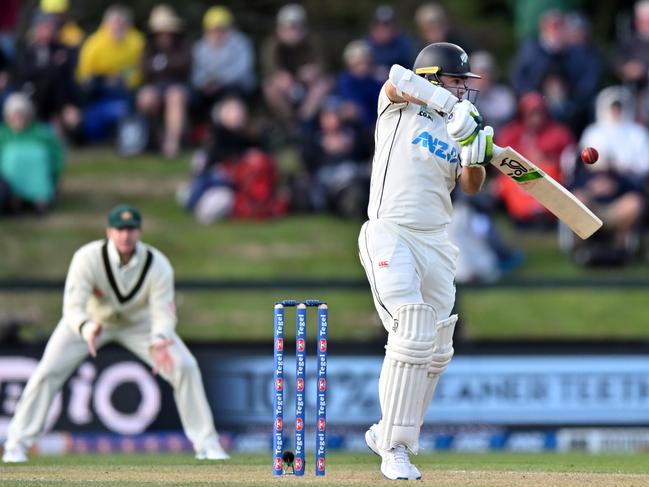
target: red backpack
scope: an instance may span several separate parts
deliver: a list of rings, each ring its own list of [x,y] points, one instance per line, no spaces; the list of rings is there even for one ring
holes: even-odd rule
[[[269,155],[259,150],[251,149],[244,154],[235,164],[228,166],[228,171],[234,184],[235,194],[235,202],[232,217],[237,218],[260,219],[284,215],[288,210],[288,199],[277,195],[278,172],[276,161]]]

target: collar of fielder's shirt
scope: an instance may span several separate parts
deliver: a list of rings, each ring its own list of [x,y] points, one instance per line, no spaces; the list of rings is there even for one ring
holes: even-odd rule
[[[143,246],[140,242],[137,243],[135,253],[126,265],[122,265],[120,259],[119,254],[112,240],[108,239],[107,252],[108,250],[108,256],[111,263],[117,270],[123,271],[131,269],[136,267],[141,260],[145,250]]]

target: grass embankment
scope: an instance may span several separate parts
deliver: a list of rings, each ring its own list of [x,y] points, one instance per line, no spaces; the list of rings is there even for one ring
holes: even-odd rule
[[[0,221],[0,278],[63,278],[74,250],[91,239],[102,238],[107,210],[117,202],[128,201],[140,207],[145,219],[145,239],[167,254],[174,265],[177,278],[256,279],[316,278],[365,279],[357,257],[356,238],[361,223],[327,216],[295,216],[269,221],[227,221],[209,226],[200,225],[175,202],[175,191],[188,176],[188,158],[168,161],[148,156],[127,159],[119,158],[106,149],[84,149],[71,153],[58,206],[47,218],[8,219]],[[572,339],[613,337],[628,338],[649,336],[648,320],[643,298],[645,291],[517,289],[513,290],[465,291],[460,296],[459,303],[467,338],[567,338]],[[331,335],[337,339],[372,339],[383,334],[376,320],[369,292],[367,288],[358,290],[203,291],[179,293],[180,335],[192,339],[244,340],[267,340],[270,335],[270,316],[273,300],[282,297],[317,297],[331,302]],[[647,274],[647,264],[641,264],[618,271],[588,271],[576,268],[558,249],[555,235],[520,234],[505,226],[508,239],[527,252],[527,262],[516,272],[515,277],[563,277],[642,276]],[[58,320],[61,303],[60,293],[21,294],[6,292],[0,294],[0,317],[15,316],[36,324],[25,328],[25,337],[45,338]]]

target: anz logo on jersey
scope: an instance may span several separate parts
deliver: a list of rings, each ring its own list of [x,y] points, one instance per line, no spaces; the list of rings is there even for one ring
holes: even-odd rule
[[[423,148],[427,148],[430,154],[434,155],[446,160],[451,164],[459,162],[459,160],[456,148],[454,146],[449,148],[449,144],[432,136],[428,131],[422,131],[412,142],[413,145],[421,145]]]

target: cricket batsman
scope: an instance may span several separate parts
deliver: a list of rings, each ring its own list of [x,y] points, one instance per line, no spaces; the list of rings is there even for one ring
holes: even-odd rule
[[[421,478],[420,472],[410,461],[409,454],[418,452],[420,430],[426,410],[439,379],[453,356],[452,336],[458,315],[451,315],[455,297],[454,280],[458,250],[449,239],[446,228],[452,217],[451,193],[457,183],[466,194],[477,194],[486,179],[484,165],[489,162],[493,149],[493,131],[491,127],[483,127],[477,110],[470,101],[478,93],[467,86],[467,78],[479,78],[471,72],[466,52],[456,44],[435,43],[427,46],[418,54],[412,70],[394,64],[379,96],[368,220],[362,227],[358,238],[360,258],[370,284],[376,309],[388,334],[385,357],[379,379],[379,394],[382,416],[365,434],[368,447],[382,458],[381,471],[386,478],[393,480],[416,480]]]
[[[63,315],[48,343],[41,360],[26,386],[9,427],[3,455],[3,462],[26,462],[28,450],[43,431],[47,413],[53,399],[69,376],[88,355],[95,357],[100,348],[110,342],[117,342],[138,356],[171,384],[184,431],[192,443],[198,459],[223,460],[230,458],[220,445],[196,360],[175,332],[176,322],[173,270],[168,260],[160,251],[140,241],[142,219],[139,210],[127,205],[119,205],[111,210],[108,216],[107,238],[86,244],[74,254],[66,279],[63,301]]]

